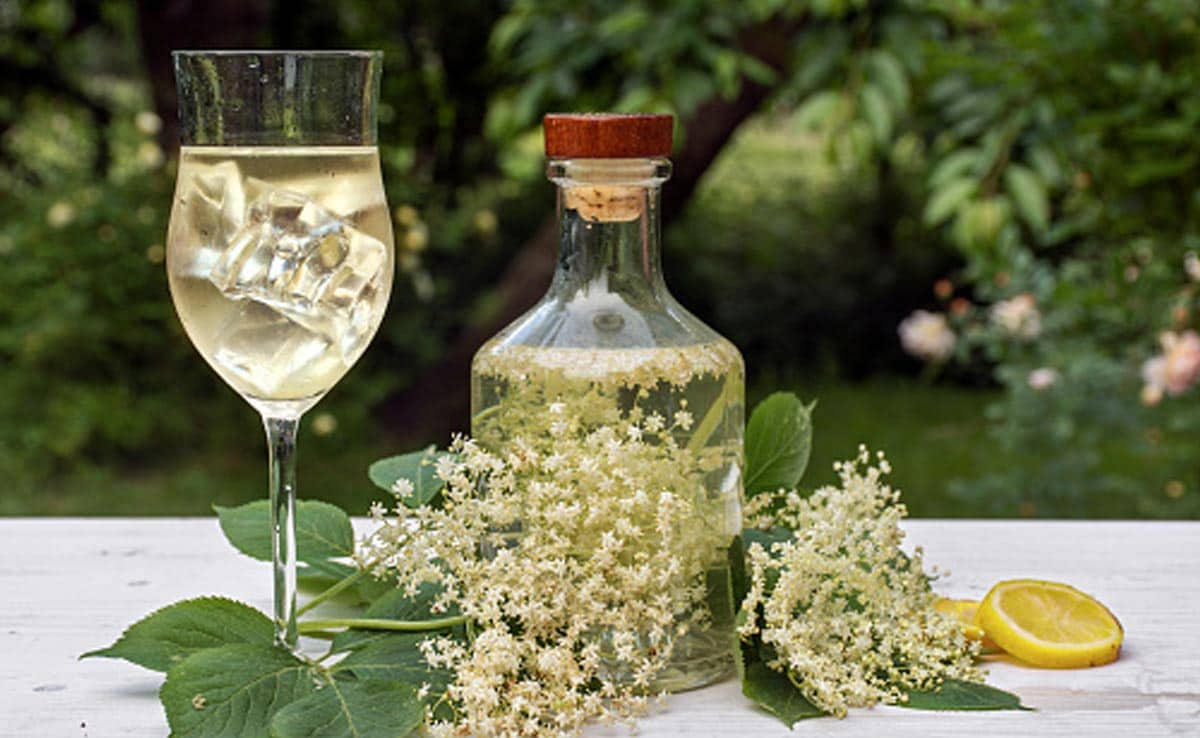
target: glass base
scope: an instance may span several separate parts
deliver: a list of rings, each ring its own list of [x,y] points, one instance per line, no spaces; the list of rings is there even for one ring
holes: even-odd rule
[[[726,628],[715,628],[699,632],[691,632],[676,642],[671,660],[650,684],[646,694],[670,693],[681,692],[699,688],[714,683],[732,675],[735,669],[732,647],[734,635]],[[628,668],[609,663],[609,669],[601,676],[618,684],[630,684],[634,682],[634,676]]]
[[[722,680],[732,675],[736,669],[732,651],[733,635],[726,631],[714,629],[701,632],[689,633],[676,644],[673,656],[666,668],[652,681],[651,692],[681,692],[699,688]]]

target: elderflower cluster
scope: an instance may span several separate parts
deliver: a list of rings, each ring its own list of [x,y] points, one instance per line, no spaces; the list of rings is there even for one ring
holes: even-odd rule
[[[486,447],[460,436],[436,463],[436,474],[445,484],[440,506],[372,510],[379,527],[360,550],[361,565],[379,574],[395,577],[411,593],[430,580],[443,586],[434,611],[458,607],[471,625],[470,641],[431,636],[421,647],[428,664],[454,672],[446,697],[456,714],[452,722],[430,721],[434,736],[546,736],[575,734],[587,720],[630,721],[644,710],[654,677],[667,665],[678,637],[707,623],[704,574],[727,542],[724,531],[713,530],[704,483],[704,456],[677,441],[694,420],[681,406],[669,418],[657,413],[600,413],[581,398],[565,397],[511,425],[502,445]]]
[[[932,609],[935,598],[923,568],[920,548],[910,555],[901,550],[903,534],[899,524],[906,512],[896,492],[881,480],[891,469],[881,453],[875,467],[865,446],[854,460],[835,465],[841,485],[819,489],[808,498],[785,492],[756,501],[749,512],[755,525],[787,527],[794,532],[787,540],[764,547],[756,543],[749,548],[750,587],[743,605],[748,616],[738,632],[745,640],[757,635],[774,654],[767,666],[786,673],[811,703],[828,712],[844,717],[848,708],[904,701],[907,691],[933,689],[946,678],[979,680],[983,677],[973,663],[979,647],[966,639],[955,621]]]

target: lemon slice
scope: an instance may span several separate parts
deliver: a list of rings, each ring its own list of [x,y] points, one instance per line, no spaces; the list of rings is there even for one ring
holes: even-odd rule
[[[1098,601],[1068,585],[1049,581],[1019,579],[1000,582],[992,588],[979,605],[977,621],[987,635],[1008,653],[1032,665],[1051,668],[1077,668],[1103,665],[1116,660],[1123,640],[1123,629],[1113,614]]]
[[[989,637],[978,623],[977,614],[980,603],[974,600],[943,598],[939,598],[934,605],[935,610],[955,618],[958,622],[964,635],[971,640],[980,641],[982,652],[991,652],[1001,650],[998,645]]]

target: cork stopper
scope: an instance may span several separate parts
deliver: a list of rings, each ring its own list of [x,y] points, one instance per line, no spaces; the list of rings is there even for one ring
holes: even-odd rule
[[[673,116],[664,114],[627,114],[593,113],[586,114],[552,113],[544,116],[543,125],[546,156],[550,158],[597,158],[604,159],[669,157],[673,143]]]

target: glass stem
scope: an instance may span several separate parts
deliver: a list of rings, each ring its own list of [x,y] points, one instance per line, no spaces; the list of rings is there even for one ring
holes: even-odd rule
[[[274,618],[276,643],[294,651],[298,642],[296,603],[297,597],[296,566],[296,528],[295,515],[296,501],[295,442],[299,418],[273,418],[264,416],[269,455],[269,491],[274,583]]]

